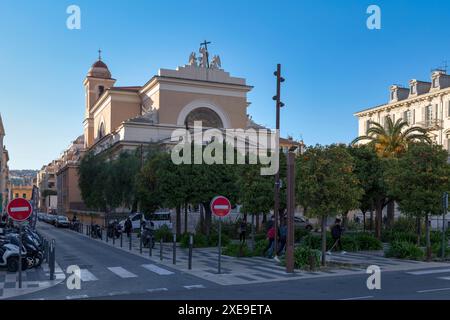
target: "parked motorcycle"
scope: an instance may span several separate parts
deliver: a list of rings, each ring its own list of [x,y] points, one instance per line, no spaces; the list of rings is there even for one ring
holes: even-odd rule
[[[97,224],[91,226],[91,236],[94,238],[102,238],[102,232],[101,227]]]
[[[150,241],[151,239],[152,247],[153,249],[155,246],[155,241],[153,229],[150,227],[143,227],[142,236],[142,243],[144,247],[149,247]]]

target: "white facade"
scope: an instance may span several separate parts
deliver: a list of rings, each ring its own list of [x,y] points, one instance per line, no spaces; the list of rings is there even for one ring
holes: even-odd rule
[[[358,136],[365,135],[369,125],[369,121],[377,122],[383,125],[387,117],[391,117],[394,122],[401,118],[407,120],[411,126],[419,126],[428,129],[429,137],[436,143],[444,146],[445,149],[450,150],[450,76],[443,71],[439,70],[433,72],[431,78],[431,82],[418,81],[414,79],[409,82],[409,88],[405,88],[397,85],[390,86],[390,99],[388,103],[361,111],[354,114],[358,119]]]

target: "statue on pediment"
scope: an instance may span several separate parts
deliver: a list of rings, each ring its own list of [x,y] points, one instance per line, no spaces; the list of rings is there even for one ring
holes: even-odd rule
[[[218,55],[214,55],[214,56],[210,64],[210,68],[213,69],[220,69],[221,67],[221,63],[220,56]]]
[[[197,61],[196,53],[194,52],[192,52],[189,57],[189,64],[190,66],[194,66],[196,67],[198,66]]]
[[[200,67],[207,68],[208,66],[208,52],[206,48],[205,47],[201,47],[199,50],[199,52],[201,55],[202,56],[198,58],[200,63],[199,64]]]

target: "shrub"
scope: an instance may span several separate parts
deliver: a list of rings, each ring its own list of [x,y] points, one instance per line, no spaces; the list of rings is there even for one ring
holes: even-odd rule
[[[321,235],[317,235],[310,233],[302,238],[300,242],[301,245],[310,247],[310,248],[314,249],[321,250],[321,244],[322,238],[321,240]],[[331,236],[331,232],[327,232],[327,249],[329,249],[333,246],[334,242]]]
[[[225,255],[237,257],[250,257],[253,255],[251,251],[246,244],[229,243],[224,249],[222,253]]]
[[[256,241],[255,244],[253,254],[255,256],[264,256],[264,252],[267,247],[269,243],[270,242],[266,239],[264,239],[262,240]]]
[[[442,257],[442,243],[436,243],[432,244],[432,253],[437,257]],[[446,257],[450,256],[450,246],[449,248],[447,244],[445,247],[445,257]]]
[[[359,250],[379,250],[383,249],[383,245],[382,242],[372,235],[367,233],[360,233],[355,236],[357,240],[358,244]]]
[[[343,235],[341,238],[342,249],[346,251],[358,251],[359,249],[359,244],[357,238],[353,235]]]
[[[262,240],[266,240],[267,237],[265,233],[255,233],[254,240],[257,242]]]
[[[197,234],[194,234],[193,241],[193,247],[195,248],[208,247],[207,237],[200,233]],[[182,235],[180,241],[180,247],[184,248],[188,248],[189,246],[189,233]]]
[[[209,246],[218,246],[218,243],[219,237],[218,233],[211,233],[210,237],[208,242]],[[226,233],[222,233],[221,237],[221,241],[222,247],[226,246],[230,243],[230,239],[228,235]]]
[[[295,248],[294,253],[294,260],[295,268],[302,268],[309,267],[310,263],[311,261],[314,269],[320,265],[320,261],[321,253],[319,250],[313,249],[307,246],[299,246]]]
[[[294,235],[295,242],[300,242],[303,237],[309,235],[310,233],[311,232],[303,228],[295,228]]]
[[[389,243],[396,242],[407,242],[413,244],[417,243],[417,234],[413,232],[396,231],[390,230],[388,231],[384,231],[382,234],[382,238],[383,242],[391,242]]]
[[[164,242],[169,242],[173,241],[173,234],[171,230],[169,229],[167,225],[164,225],[159,228],[160,229],[155,230],[154,237],[155,235],[155,241],[157,241],[159,242],[161,238],[163,241]]]
[[[419,260],[423,259],[424,255],[423,250],[416,245],[406,241],[394,241],[390,246],[390,248],[385,252],[386,257],[391,257],[403,259]]]
[[[399,217],[398,219],[394,221],[390,229],[392,231],[396,233],[398,232],[405,233],[416,233],[417,228],[416,224],[416,220],[414,218],[406,217]]]

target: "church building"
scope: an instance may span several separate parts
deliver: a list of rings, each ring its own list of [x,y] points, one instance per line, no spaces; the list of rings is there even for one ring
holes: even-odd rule
[[[263,128],[252,121],[246,111],[250,104],[247,95],[252,89],[244,78],[234,77],[222,69],[220,57],[216,55],[210,59],[206,44],[199,49],[200,58],[194,51],[190,54],[188,63],[175,69],[160,69],[157,75],[152,76],[148,82],[142,85],[130,86],[115,86],[116,82],[109,68],[99,54],[99,59],[91,66],[83,83],[85,90],[84,136],[77,141],[83,141],[84,146],[71,147],[75,152],[70,161],[60,161],[57,184],[58,194],[58,213],[69,215],[84,209],[80,201],[75,161],[79,156],[91,150],[96,154],[108,149],[114,156],[123,151],[135,149],[140,146],[155,142],[169,143],[173,130],[194,126],[194,121],[202,121],[203,128],[234,129]],[[299,152],[304,144],[293,140],[282,139],[283,144],[300,146]],[[73,203],[66,196],[66,201],[60,201],[61,195],[70,195],[74,198]]]

